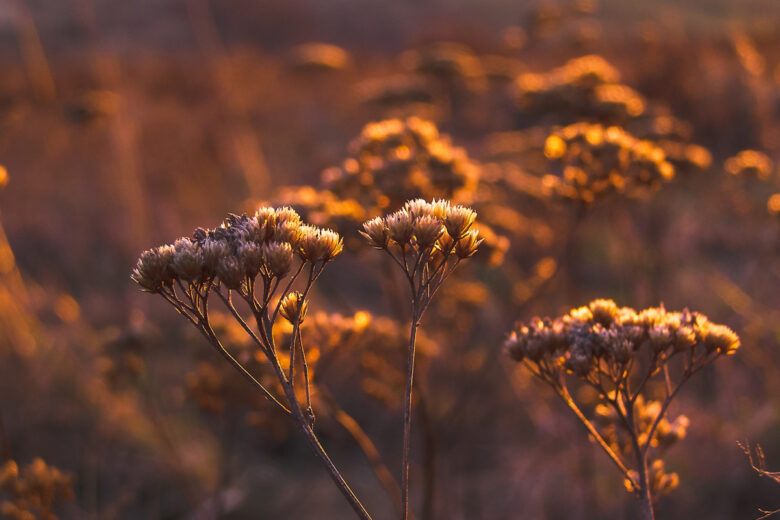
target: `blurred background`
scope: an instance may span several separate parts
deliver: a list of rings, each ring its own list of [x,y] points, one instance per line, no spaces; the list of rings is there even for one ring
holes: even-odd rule
[[[780,60],[780,3],[773,0],[625,1],[618,0],[321,2],[306,0],[0,0],[0,398],[0,443],[3,461],[18,464],[30,497],[7,485],[0,493],[8,518],[129,519],[349,518],[351,511],[292,427],[230,372],[230,368],[163,300],[140,293],[128,277],[140,250],[190,235],[196,226],[217,227],[227,213],[252,212],[259,203],[292,204],[308,219],[340,230],[348,250],[322,275],[303,336],[322,358],[317,368],[318,426],[324,443],[377,520],[396,516],[359,442],[370,437],[394,476],[400,463],[400,374],[407,321],[404,286],[355,233],[361,221],[417,196],[448,198],[475,206],[489,238],[479,258],[451,279],[425,317],[415,429],[412,504],[418,519],[561,519],[636,518],[635,505],[618,475],[554,395],[505,359],[501,346],[514,321],[560,313],[598,297],[614,298],[620,305],[696,309],[739,332],[744,346],[735,357],[715,364],[690,383],[671,409],[690,418],[689,436],[665,456],[667,468],[680,474],[680,486],[658,502],[658,518],[755,519],[758,508],[780,508],[780,486],[753,473],[736,440],[762,444],[771,470],[780,467],[780,205]],[[573,193],[553,189],[566,166],[549,148],[549,137],[574,124],[621,128],[653,156],[649,170],[669,163],[675,178],[661,184],[639,172],[637,188]],[[435,130],[413,140],[411,165],[386,125],[362,130],[370,122],[393,119],[413,135],[418,119],[432,122]],[[253,359],[242,333],[227,320],[221,325],[236,352]],[[33,494],[57,516],[22,516]],[[361,186],[344,183],[357,162],[371,174]],[[580,160],[597,169],[596,152]]]

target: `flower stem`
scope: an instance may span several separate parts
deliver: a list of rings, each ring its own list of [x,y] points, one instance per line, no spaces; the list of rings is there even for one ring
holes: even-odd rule
[[[402,508],[401,520],[407,520],[409,507],[409,478],[411,431],[411,419],[412,397],[414,377],[415,347],[416,349],[416,334],[419,323],[418,314],[415,309],[414,315],[411,323],[407,367],[407,374],[404,405],[404,421],[401,480]]]

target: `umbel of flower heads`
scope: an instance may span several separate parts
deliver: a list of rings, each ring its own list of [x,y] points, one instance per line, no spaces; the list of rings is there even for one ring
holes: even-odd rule
[[[662,459],[650,462],[651,451],[668,447],[684,436],[689,421],[683,416],[670,423],[666,418],[668,407],[680,389],[691,376],[721,356],[733,354],[741,346],[738,336],[726,326],[710,322],[705,315],[692,311],[668,312],[662,306],[639,311],[626,307],[618,307],[613,300],[599,299],[555,319],[536,319],[517,325],[504,345],[508,355],[554,389],[574,413],[624,476],[627,488],[641,500],[645,519],[653,519],[653,493],[668,491],[677,485],[677,475],[665,473]],[[572,379],[596,389],[600,400],[595,421],[588,419],[575,401],[569,388]],[[657,401],[648,400],[649,384],[655,379],[662,381],[662,398]]]
[[[472,229],[477,215],[471,208],[452,205],[448,201],[436,200],[429,202],[422,199],[407,201],[400,210],[387,216],[375,218],[364,223],[361,233],[373,247],[389,255],[402,271],[410,287],[411,299],[411,322],[408,353],[404,402],[404,423],[401,480],[402,520],[408,519],[409,503],[409,478],[412,394],[414,375],[416,335],[423,314],[441,285],[463,259],[471,257],[477,250],[482,240],[477,229]]]
[[[322,463],[359,518],[370,520],[370,516],[348,485],[320,443],[314,431],[314,413],[312,409],[305,350],[298,330],[306,314],[308,293],[328,263],[341,253],[343,246],[342,238],[333,231],[304,224],[297,213],[289,208],[262,207],[252,216],[229,215],[222,225],[214,229],[196,229],[191,238],[181,238],[173,243],[145,251],[141,256],[131,277],[143,290],[160,295],[196,327],[225,359],[284,413],[293,419]],[[241,326],[271,366],[284,395],[277,395],[263,384],[238,361],[222,343],[210,321],[209,300],[218,300]],[[285,367],[274,339],[274,327],[279,316],[293,324],[288,347],[289,358]],[[302,377],[305,390],[305,403],[296,394],[295,385]],[[242,313],[235,304],[235,298],[242,300],[249,313]]]

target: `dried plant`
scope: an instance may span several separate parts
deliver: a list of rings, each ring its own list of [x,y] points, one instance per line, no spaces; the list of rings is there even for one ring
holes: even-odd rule
[[[773,472],[766,469],[766,459],[762,447],[757,444],[753,449],[748,441],[742,442],[737,441],[737,445],[747,456],[752,469],[759,475],[780,484],[780,472]],[[780,513],[780,508],[775,510],[771,510],[758,509],[762,515],[755,520],[763,520]]]
[[[689,421],[683,415],[670,422],[666,419],[669,406],[683,385],[696,373],[720,356],[732,354],[741,346],[738,336],[728,327],[710,322],[704,315],[693,311],[669,312],[661,307],[639,311],[626,307],[620,308],[611,300],[601,299],[590,303],[556,319],[536,319],[517,325],[505,345],[509,356],[551,387],[575,414],[598,444],[608,455],[625,479],[627,489],[636,494],[641,502],[644,518],[653,519],[653,495],[675,488],[678,476],[665,473],[663,462],[651,449],[666,448],[684,436]],[[596,390],[600,401],[595,420],[587,418],[575,400],[571,386],[575,380]],[[663,396],[658,402],[647,399],[655,379],[662,379]]]
[[[674,168],[666,159],[664,151],[649,141],[638,140],[619,127],[605,127],[596,124],[578,123],[559,130],[548,137],[545,146],[545,155],[559,171],[559,175],[547,175],[544,179],[545,186],[551,194],[589,204],[597,197],[613,192],[631,194],[642,188],[657,188],[661,183],[674,177]]]
[[[555,114],[569,119],[574,118],[594,117],[612,121],[624,121],[642,115],[645,111],[646,103],[643,97],[628,86],[618,83],[621,74],[599,55],[588,55],[571,60],[564,65],[546,73],[525,73],[518,76],[515,81],[517,107],[523,114],[546,115]]]
[[[252,217],[230,215],[221,226],[213,230],[197,229],[191,238],[181,238],[174,243],[146,251],[141,256],[131,278],[144,290],[160,295],[195,326],[220,354],[283,413],[293,419],[322,463],[326,466],[332,479],[360,518],[371,519],[368,514],[320,443],[314,430],[315,417],[311,402],[306,354],[300,335],[300,325],[306,316],[308,294],[328,263],[341,253],[343,246],[341,237],[333,231],[304,224],[296,212],[289,208],[261,207]],[[213,295],[219,300],[242,327],[271,367],[283,395],[276,393],[261,382],[223,345],[212,325],[209,301]],[[281,318],[290,322],[293,328],[288,347],[289,355],[286,368],[282,365],[273,330]],[[244,302],[249,311],[248,319],[235,305],[234,296]],[[304,396],[300,399],[296,391],[296,377],[303,380]],[[292,290],[298,280],[302,285],[302,291]],[[257,334],[248,323],[254,318]]]
[[[370,207],[384,210],[389,207],[398,207],[410,198],[419,197],[429,198],[442,197],[459,202],[467,200],[474,190],[479,178],[479,170],[463,149],[452,145],[449,138],[441,134],[433,123],[416,117],[411,117],[405,120],[393,119],[366,124],[360,135],[350,145],[350,157],[344,160],[341,167],[331,168],[322,173],[325,186],[342,199],[353,199],[358,201],[371,212]]]
[[[442,284],[462,260],[472,256],[476,251],[482,240],[477,229],[472,229],[476,216],[474,210],[461,206],[452,206],[448,202],[435,200],[431,202],[418,199],[406,203],[402,209],[383,218],[378,217],[364,223],[362,233],[371,246],[386,253],[400,268],[409,284],[412,303],[404,405],[404,424],[401,480],[402,502],[402,520],[408,519],[409,501],[409,474],[411,434],[411,415],[417,329],[425,311]]]
[[[767,180],[771,177],[774,170],[774,166],[772,160],[765,154],[759,151],[753,150],[743,150],[736,155],[727,159],[724,164],[725,170],[729,173],[736,176],[741,176],[754,177],[763,180]]]
[[[35,458],[31,463],[20,469],[16,462],[10,460],[0,467],[0,489],[7,494],[8,498],[0,501],[0,513],[5,517],[16,520],[58,520],[52,509],[58,499],[71,499],[73,495],[73,477],[52,466],[48,465],[40,458]]]

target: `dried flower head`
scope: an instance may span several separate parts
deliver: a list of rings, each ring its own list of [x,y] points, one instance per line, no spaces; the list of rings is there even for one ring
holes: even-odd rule
[[[175,252],[175,248],[169,245],[165,245],[145,251],[141,255],[131,275],[132,280],[142,287],[145,290],[151,292],[158,292],[166,285],[171,283],[175,277],[172,267]]]
[[[308,304],[304,298],[302,293],[296,291],[287,294],[281,301],[280,312],[281,316],[291,323],[293,324],[303,322],[308,308]]]

